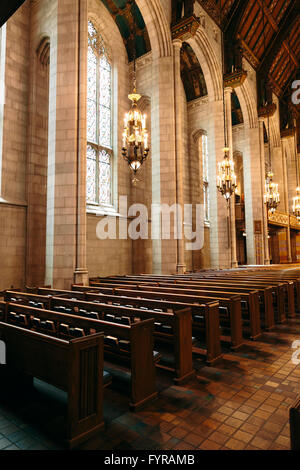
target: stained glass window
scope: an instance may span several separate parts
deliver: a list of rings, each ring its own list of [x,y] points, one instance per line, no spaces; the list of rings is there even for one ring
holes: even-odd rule
[[[88,45],[87,92],[87,203],[92,204],[111,205],[112,201],[111,195],[112,173],[111,163],[112,161],[112,73],[111,64],[101,35],[90,20],[88,26]]]
[[[210,217],[209,210],[209,190],[208,169],[208,140],[207,135],[203,134],[202,137],[202,162],[203,178],[203,182],[204,204],[204,213],[205,221],[208,222]]]

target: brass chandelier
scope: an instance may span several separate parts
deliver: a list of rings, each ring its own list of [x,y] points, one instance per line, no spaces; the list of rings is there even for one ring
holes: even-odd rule
[[[218,163],[217,188],[225,198],[228,201],[236,190],[237,184],[236,176],[234,170],[234,164],[233,160],[229,158],[229,149],[230,148],[226,147],[222,150],[224,151],[224,156],[223,161]]]
[[[265,185],[264,202],[269,212],[274,213],[276,210],[280,202],[280,195],[278,189],[278,184],[273,182],[273,173],[271,167],[271,146],[270,123],[269,112],[267,117],[268,123],[268,161],[269,159],[268,166],[268,172],[266,176]],[[264,0],[262,5],[263,9],[263,26],[264,38],[263,36],[264,42],[264,54],[266,50],[265,24],[265,19]],[[266,105],[267,103],[267,86],[265,80],[265,93]]]
[[[296,181],[297,185],[296,190],[296,195],[293,199],[292,211],[293,211],[294,216],[296,216],[297,220],[300,221],[300,196],[299,177],[298,158],[296,148],[296,142],[295,144],[295,159]],[[290,73],[292,76],[291,55],[291,54],[290,33],[288,39],[289,61],[289,65]],[[288,104],[288,110],[287,108],[288,116],[288,124],[292,118],[293,120],[293,116],[291,112],[290,104]],[[295,139],[295,135],[294,133],[294,137]]]
[[[293,208],[293,213],[297,218],[298,221],[300,221],[300,188],[299,186],[296,188],[297,196],[293,198],[293,203],[292,210]]]
[[[222,42],[221,46],[222,54],[222,73],[223,95],[223,108],[224,130],[224,137],[225,147],[223,148],[224,156],[222,161],[218,163],[217,188],[225,199],[228,204],[232,195],[234,194],[237,187],[237,181],[234,169],[234,161],[230,158],[229,154],[230,150],[227,144],[227,127],[226,123],[225,100],[225,95],[224,76],[225,68],[224,45],[224,33],[222,30]],[[220,25],[221,23],[221,16],[220,18]]]
[[[133,92],[127,96],[132,103],[131,108],[128,113],[125,114],[123,136],[122,155],[127,162],[134,174],[139,170],[150,152],[149,141],[149,135],[146,126],[146,114],[142,114],[138,106],[138,102],[141,98],[141,95],[137,93],[136,84],[136,48],[134,44],[133,73]],[[134,16],[134,21],[133,42],[135,42],[136,32],[136,21]],[[134,0],[132,3],[132,14],[135,15],[136,4]]]
[[[278,189],[278,184],[274,183],[273,180],[273,174],[271,171],[267,173],[265,184],[264,203],[266,204],[268,209],[271,213],[275,212],[280,202],[280,195]]]

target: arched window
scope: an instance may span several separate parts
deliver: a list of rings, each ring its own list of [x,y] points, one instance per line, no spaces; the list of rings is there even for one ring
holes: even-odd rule
[[[203,182],[204,204],[204,214],[205,222],[209,222],[210,215],[209,198],[209,190],[208,169],[208,139],[206,134],[203,134],[201,139],[202,141],[202,154],[203,176]]]
[[[108,206],[112,205],[112,94],[112,67],[102,37],[93,24],[90,20],[88,23],[88,59],[87,82],[87,204]]]

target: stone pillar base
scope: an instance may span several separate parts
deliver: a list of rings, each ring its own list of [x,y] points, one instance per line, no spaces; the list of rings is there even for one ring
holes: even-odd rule
[[[233,261],[231,264],[232,269],[233,268],[237,268],[238,266],[238,262],[237,261]]]
[[[270,259],[265,259],[264,264],[265,265],[270,265]]]
[[[177,274],[185,274],[186,270],[186,265],[182,264],[178,264],[177,267]]]
[[[81,284],[85,286],[88,286],[89,284],[89,275],[87,270],[81,269],[77,269],[74,273],[74,283],[77,284]]]

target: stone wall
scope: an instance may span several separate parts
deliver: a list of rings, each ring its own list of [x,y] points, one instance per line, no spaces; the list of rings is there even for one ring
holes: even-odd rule
[[[27,211],[26,196],[26,167],[27,145],[27,111],[29,80],[28,50],[29,46],[29,6],[27,1],[6,24],[6,49],[1,51],[5,54],[5,67],[3,76],[5,85],[4,96],[1,97],[4,103],[1,119],[2,129],[2,148],[0,147],[1,174],[0,215],[0,250],[1,266],[0,289],[25,286],[26,234],[26,215]]]

